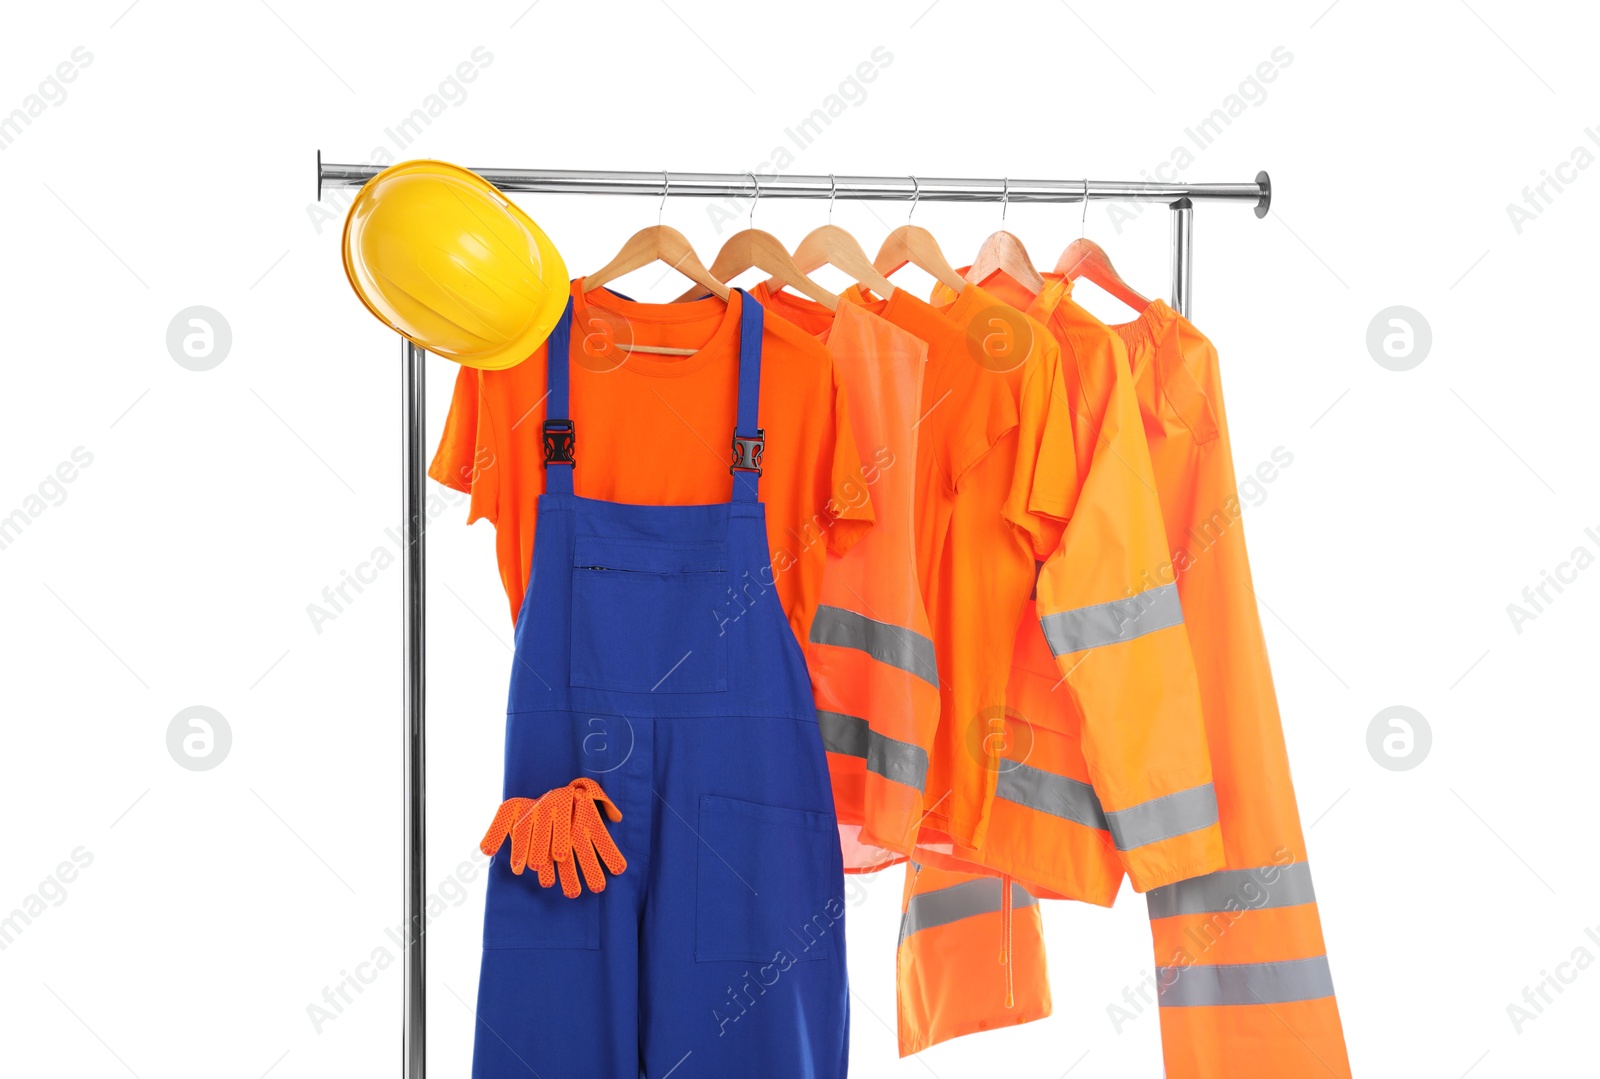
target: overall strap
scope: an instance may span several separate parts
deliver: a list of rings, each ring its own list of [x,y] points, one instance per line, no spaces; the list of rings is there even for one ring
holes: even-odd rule
[[[758,501],[765,432],[757,425],[761,375],[761,355],[764,314],[763,307],[751,296],[740,288],[740,336],[737,414],[732,443],[733,501]]]
[[[546,421],[542,424],[547,493],[573,494],[573,469],[575,465],[575,427],[570,415],[569,370],[570,333],[574,301],[569,297],[565,310],[546,340],[547,372]]]

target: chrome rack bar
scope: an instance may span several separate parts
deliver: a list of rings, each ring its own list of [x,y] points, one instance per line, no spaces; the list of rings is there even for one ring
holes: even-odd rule
[[[1170,183],[1135,181],[941,178],[894,176],[760,175],[760,198],[849,199],[876,201],[908,201],[917,196],[923,201],[976,203],[999,202],[1007,196],[1012,203],[1072,203],[1089,200],[1173,203],[1181,199],[1253,203],[1257,216],[1265,216],[1271,200],[1270,179],[1264,171],[1247,183]],[[514,193],[677,196],[707,198],[752,196],[755,188],[749,173],[649,172],[479,168],[472,170],[502,190]],[[318,198],[328,189],[358,188],[380,171],[380,166],[321,163],[319,155]]]
[[[408,944],[403,970],[402,1066],[404,1079],[424,1079],[426,1073],[425,936],[425,543],[424,350],[402,341],[403,489],[402,500],[407,544],[403,563],[404,877],[403,907]],[[893,176],[761,175],[760,198],[845,199],[883,201],[1072,203],[1088,200],[1167,203],[1172,209],[1172,307],[1187,318],[1191,308],[1193,206],[1196,201],[1250,203],[1259,219],[1269,212],[1272,194],[1270,177],[1263,171],[1247,183],[1199,183],[1128,181],[943,178]],[[739,198],[757,194],[750,174],[474,168],[500,190],[515,193],[670,196],[708,198]],[[381,166],[325,163],[317,152],[319,202],[327,190],[358,189],[382,170]]]

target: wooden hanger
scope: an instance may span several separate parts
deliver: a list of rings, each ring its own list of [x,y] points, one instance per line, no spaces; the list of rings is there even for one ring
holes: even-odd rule
[[[1125,282],[1114,268],[1108,255],[1100,245],[1081,236],[1064,250],[1055,267],[1055,272],[1073,280],[1083,276],[1129,306],[1141,311],[1150,306],[1151,301],[1140,294]],[[1088,184],[1084,181],[1084,216],[1086,222],[1088,195]]]
[[[968,282],[980,283],[997,271],[1004,272],[1035,296],[1044,288],[1044,280],[1032,263],[1020,240],[1010,232],[1002,230],[992,234],[984,242],[965,277]]]
[[[587,276],[584,281],[584,294],[588,293],[625,274],[658,261],[665,263],[725,302],[732,291],[706,269],[686,237],[674,228],[659,224],[642,229],[629,238],[615,257],[599,270]],[[624,351],[634,351],[668,355],[692,355],[700,350],[647,345],[618,343],[618,347]],[[662,203],[664,208],[670,182],[665,173]]]
[[[951,266],[931,234],[926,230],[910,224],[908,211],[908,223],[893,230],[885,240],[872,264],[880,274],[887,276],[909,263],[922,269],[958,294],[968,284]],[[917,185],[910,212],[914,212],[916,203],[920,196],[920,183],[912,176],[913,183]]]
[[[848,275],[860,285],[870,289],[882,298],[889,298],[896,288],[890,280],[875,269],[858,242],[848,231],[831,223],[836,188],[835,184],[830,196],[828,223],[813,230],[805,236],[791,255],[800,272],[808,274],[825,265],[834,267]],[[778,283],[777,277],[768,282],[770,288]]]
[[[647,227],[634,234],[610,262],[584,279],[584,292],[590,292],[625,274],[657,261],[664,262],[719,298],[727,301],[731,290],[708,271],[698,257],[686,237],[671,226],[659,225]]]
[[[752,269],[759,269],[771,275],[768,282],[769,287],[789,287],[831,310],[836,310],[840,301],[838,296],[813,282],[795,262],[781,242],[770,233],[750,227],[737,233],[726,241],[710,268],[710,275],[722,282],[729,282],[740,274]],[[701,289],[694,288],[677,297],[679,301],[691,299],[701,295]],[[756,186],[756,203],[760,196],[759,182],[752,173]],[[752,222],[755,203],[751,205]]]
[[[1086,278],[1129,306],[1141,311],[1150,306],[1149,300],[1131,288],[1121,277],[1112,265],[1106,251],[1094,242],[1081,238],[1072,242],[1063,252],[1054,270],[1070,279]]]
[[[1044,280],[1032,263],[1020,239],[1002,227],[985,240],[967,273],[966,281],[979,284],[997,271],[1002,271],[1034,295],[1038,295],[1044,287]],[[1004,225],[1009,193],[1008,178],[1002,202],[1002,226]]]
[[[793,259],[802,271],[809,273],[825,265],[832,266],[848,275],[859,284],[870,289],[882,298],[889,298],[897,287],[875,268],[856,239],[846,230],[830,223],[819,227],[807,234],[793,253]]]

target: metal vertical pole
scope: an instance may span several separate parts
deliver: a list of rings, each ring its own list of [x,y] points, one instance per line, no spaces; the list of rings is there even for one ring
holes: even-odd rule
[[[423,1079],[426,1072],[425,941],[425,616],[424,409],[425,403],[424,350],[407,340],[402,341],[403,484],[402,499],[405,546],[402,557],[403,580],[404,844],[404,929],[402,1062],[404,1079]]]
[[[1192,277],[1193,206],[1190,199],[1184,198],[1171,204],[1172,216],[1172,275],[1173,281],[1171,307],[1186,319],[1191,315],[1192,299],[1191,285]]]

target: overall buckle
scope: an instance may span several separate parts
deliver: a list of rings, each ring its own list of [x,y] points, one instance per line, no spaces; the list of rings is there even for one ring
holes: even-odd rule
[[[729,468],[730,473],[741,472],[753,472],[759,477],[762,471],[762,459],[764,448],[764,429],[758,429],[754,437],[744,437],[735,432],[732,441],[732,463]]]
[[[549,419],[543,425],[543,438],[545,465],[558,464],[573,466],[575,462],[575,425],[571,419]]]

